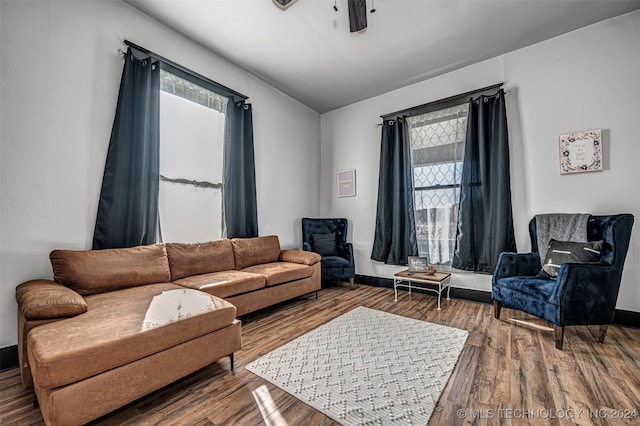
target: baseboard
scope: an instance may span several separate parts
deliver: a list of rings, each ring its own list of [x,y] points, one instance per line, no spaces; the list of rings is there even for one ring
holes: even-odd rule
[[[491,293],[489,292],[471,289],[451,287],[450,297],[458,299],[482,303],[491,304]],[[368,276],[364,275],[356,275],[356,282],[359,284],[363,284],[376,287],[393,288],[393,279]],[[413,287],[411,292],[423,293],[433,295],[434,293],[421,290]],[[420,284],[426,287],[437,289],[437,285]]]
[[[18,367],[19,363],[18,358],[18,352],[17,345],[13,345],[5,348],[0,348],[0,371],[2,371]]]
[[[616,309],[614,317],[613,324],[638,328],[640,328],[640,312],[621,310]]]
[[[491,293],[486,291],[452,287],[450,295],[452,298],[482,303],[491,304]],[[4,348],[0,348],[0,371],[19,367],[17,344]],[[621,310],[616,309],[613,324],[623,326],[640,328],[640,312]],[[393,281],[392,279],[362,275],[356,275],[355,279],[356,283],[376,287],[393,288]],[[413,288],[412,291],[433,294],[429,292],[424,292],[419,289]],[[437,288],[434,284],[433,289]]]
[[[452,298],[488,304],[492,304],[491,293],[487,291],[460,288],[452,287],[450,295]],[[640,328],[640,312],[622,310],[616,309],[613,324],[616,325]],[[369,276],[365,275],[356,275],[356,283],[377,287],[393,288],[393,279]],[[433,292],[428,292],[420,291],[420,289],[412,288],[412,291],[433,295]],[[432,286],[426,285],[428,287],[437,288],[436,284]]]

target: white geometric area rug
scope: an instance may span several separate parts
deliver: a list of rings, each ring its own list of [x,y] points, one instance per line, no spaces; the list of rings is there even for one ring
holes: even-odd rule
[[[344,425],[426,425],[451,374],[468,336],[467,331],[408,318],[363,307],[358,307],[248,364],[247,369]]]

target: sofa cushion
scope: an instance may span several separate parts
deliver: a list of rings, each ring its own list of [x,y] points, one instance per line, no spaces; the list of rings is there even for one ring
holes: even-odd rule
[[[55,250],[51,252],[50,257],[55,281],[68,287],[83,295],[88,295],[147,284],[169,282],[171,278],[165,246],[161,245],[149,245],[129,248],[79,251],[71,250]]]
[[[269,236],[250,238],[235,238],[231,240],[233,247],[236,269],[240,270],[250,266],[278,261],[280,254],[280,246],[278,236]]]
[[[78,315],[87,311],[87,305],[83,297],[71,289],[63,285],[47,280],[32,280],[21,284],[16,287],[16,299],[19,309],[26,319],[30,320],[34,320],[67,317]]]
[[[174,281],[174,283],[185,287],[204,291],[215,296],[223,298],[240,294],[264,288],[266,284],[265,276],[241,271],[231,270],[229,271],[223,271],[206,274],[191,276]]]
[[[284,262],[274,262],[256,265],[245,268],[241,271],[262,275],[266,280],[266,285],[271,286],[309,277],[313,274],[313,268],[310,266],[294,263]]]
[[[229,239],[224,240],[190,244],[180,243],[167,243],[166,247],[171,274],[171,282],[189,276],[235,269],[234,255],[232,245]]]
[[[47,389],[72,383],[132,362],[227,326],[235,320],[236,308],[228,302],[203,292],[167,283],[142,286],[84,297],[89,307],[85,314],[36,327],[28,335],[29,357],[36,387]]]

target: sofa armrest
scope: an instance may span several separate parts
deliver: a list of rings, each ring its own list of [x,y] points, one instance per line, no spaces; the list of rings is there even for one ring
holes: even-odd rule
[[[533,276],[537,275],[541,268],[540,258],[537,253],[518,253],[502,252],[499,257],[493,275],[493,281],[506,277],[519,276]]]
[[[76,316],[87,311],[88,307],[83,297],[76,292],[65,286],[49,280],[32,280],[21,284],[16,287],[16,300],[18,304],[18,310],[27,320],[38,320]]]
[[[295,263],[303,264],[311,266],[321,261],[321,256],[315,252],[311,252],[300,250],[292,249],[294,250],[281,250],[279,258],[280,261]]]

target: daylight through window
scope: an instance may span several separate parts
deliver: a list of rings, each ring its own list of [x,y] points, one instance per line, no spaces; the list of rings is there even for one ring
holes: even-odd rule
[[[461,105],[411,117],[409,119],[414,192],[415,221],[419,255],[427,257],[429,262],[437,265],[442,270],[451,265],[455,244],[462,168],[467,121],[468,104]]]
[[[161,240],[168,242],[195,242],[221,239],[223,235],[223,200],[222,193],[225,117],[227,98],[163,70],[161,75],[160,110],[160,180],[159,211]]]

